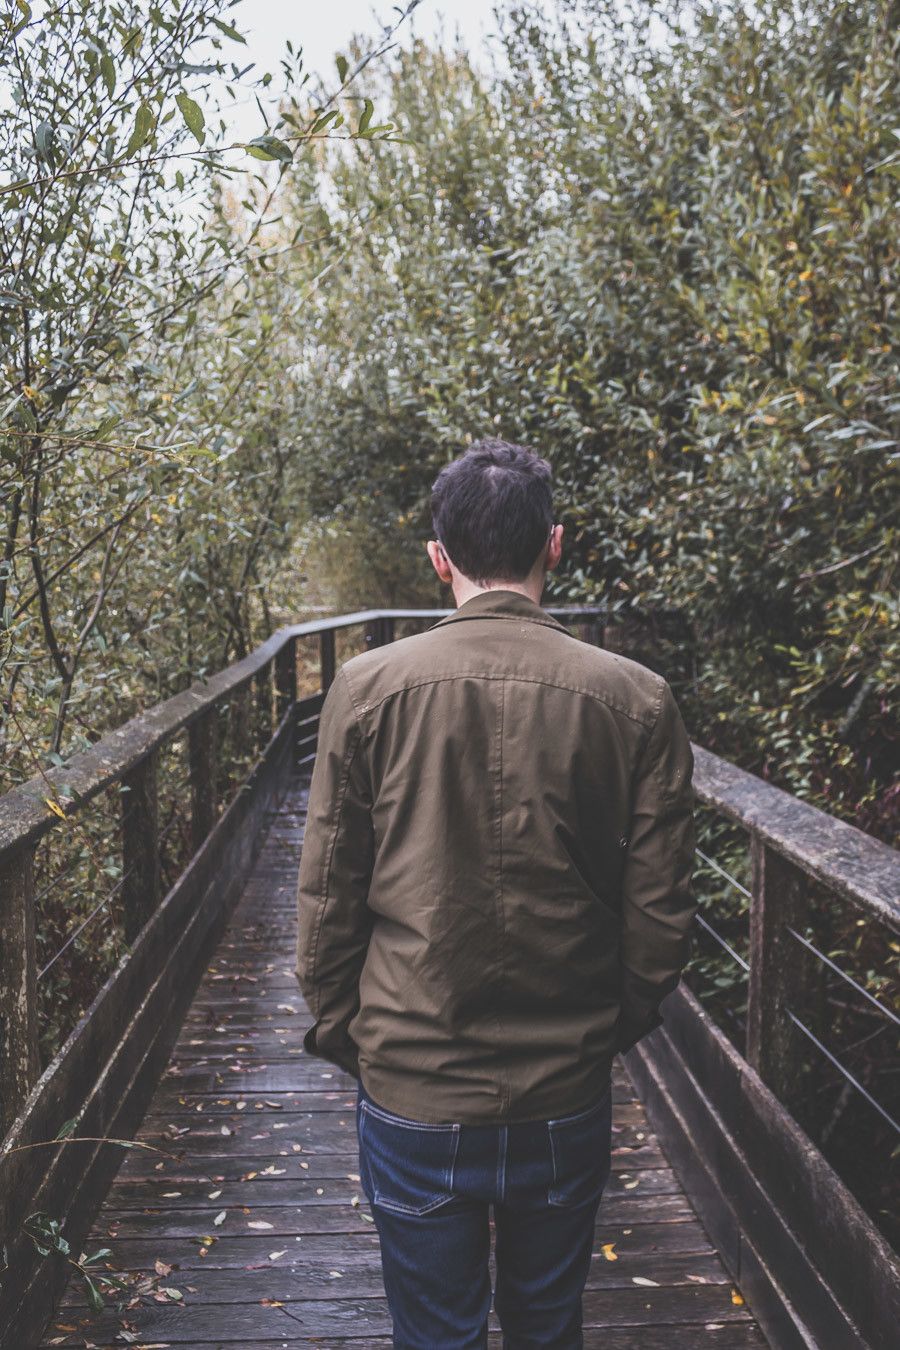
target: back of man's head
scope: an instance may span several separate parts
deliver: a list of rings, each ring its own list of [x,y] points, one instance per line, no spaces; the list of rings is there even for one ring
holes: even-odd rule
[[[504,581],[521,582],[530,574],[548,540],[553,521],[551,470],[548,462],[527,448],[491,438],[479,441],[440,471],[433,485],[431,503],[434,532],[451,561],[462,574],[479,585]]]

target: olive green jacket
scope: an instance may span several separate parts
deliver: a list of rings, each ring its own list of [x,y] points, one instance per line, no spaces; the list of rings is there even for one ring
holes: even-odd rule
[[[606,1086],[613,1056],[660,1023],[659,1002],[679,982],[695,908],[691,885],[694,849],[692,750],[668,682],[639,663],[582,642],[531,600],[515,591],[496,589],[478,594],[425,632],[355,657],[343,664],[323,704],[299,874],[297,977],[316,1022],[305,1038],[305,1049],[349,1070],[385,1108],[420,1120],[477,1123],[551,1118],[591,1103]]]

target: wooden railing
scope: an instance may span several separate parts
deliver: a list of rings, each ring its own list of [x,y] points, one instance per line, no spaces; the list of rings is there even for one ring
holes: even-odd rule
[[[168,1054],[183,1006],[248,872],[263,817],[291,773],[313,763],[320,707],[337,668],[336,635],[361,629],[366,647],[392,642],[397,625],[433,622],[447,610],[369,610],[282,628],[244,660],[143,713],[81,752],[0,798],[0,1124],[8,1132],[0,1156],[0,1237],[11,1253],[0,1333],[17,1335],[45,1294],[32,1254],[17,1236],[21,1218],[37,1205],[68,1219],[77,1242],[118,1159],[98,1144],[29,1152],[28,1145],[55,1139],[60,1129],[95,1138],[133,1128]],[[752,863],[749,891],[750,941],[747,959],[722,944],[747,969],[748,985],[745,1069],[784,1103],[789,1103],[808,1042],[793,1008],[800,954],[808,955],[809,941],[801,932],[807,884],[818,883],[854,906],[870,921],[900,930],[900,854],[695,745],[695,789],[701,802],[745,829]],[[43,1073],[39,1072],[34,857],[39,842],[116,784],[122,790],[119,826],[119,894],[129,950]],[[163,748],[182,735],[188,736],[191,862],[164,897],[160,869],[157,765]],[[235,722],[257,761],[228,804],[217,801],[217,708],[234,700],[249,713]],[[854,1224],[886,1270],[887,1246],[844,1191],[824,1228],[831,1232],[835,1213]],[[605,614],[598,606],[549,609],[598,646],[604,643]],[[318,641],[318,691],[298,700],[298,643]],[[667,1032],[660,1028],[630,1055],[637,1074],[644,1072],[649,1097],[653,1046],[663,1046]],[[674,1028],[700,1013],[682,989]],[[715,915],[700,915],[715,937]],[[721,1060],[731,1049],[716,1045]],[[706,1039],[719,1034],[705,1024]]]

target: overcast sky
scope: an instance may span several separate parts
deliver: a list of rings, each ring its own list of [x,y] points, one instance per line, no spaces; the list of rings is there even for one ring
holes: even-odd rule
[[[391,0],[299,0],[245,0],[234,11],[235,21],[248,41],[247,55],[233,48],[227,52],[228,59],[252,59],[261,71],[270,70],[277,78],[281,54],[286,40],[303,49],[306,69],[323,73],[330,85],[334,79],[334,53],[346,50],[352,34],[377,36],[385,25],[397,19],[397,11]],[[492,0],[423,0],[398,32],[397,41],[408,42],[411,32],[425,37],[435,35],[442,23],[449,34],[457,28],[471,50],[480,48],[484,34],[492,28]],[[234,110],[230,118],[238,134],[257,134],[259,117],[252,104]]]

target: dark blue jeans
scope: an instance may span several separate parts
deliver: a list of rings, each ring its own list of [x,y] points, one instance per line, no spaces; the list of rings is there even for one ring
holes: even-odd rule
[[[611,1163],[611,1086],[589,1107],[554,1119],[502,1125],[435,1124],[418,1122],[388,1111],[371,1099],[360,1084],[357,1105],[361,1185],[370,1203],[380,1239],[383,1272],[396,1350],[485,1350],[492,1293],[489,1268],[491,1208],[494,1217],[496,1273],[495,1306],[506,1350],[532,1350],[537,1347],[578,1350],[582,1347],[582,1296],[590,1265],[596,1215]]]

